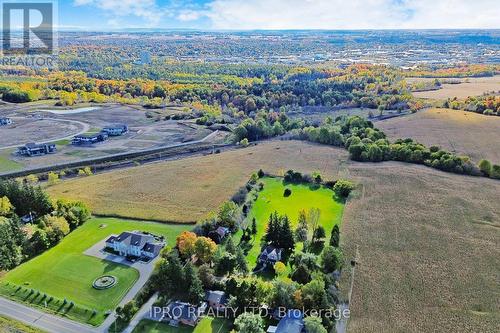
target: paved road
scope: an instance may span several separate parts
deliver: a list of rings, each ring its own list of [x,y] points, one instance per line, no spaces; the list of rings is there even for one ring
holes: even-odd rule
[[[75,322],[55,315],[48,314],[24,305],[0,297],[0,313],[8,317],[10,317],[25,323],[31,326],[36,327],[48,332],[59,333],[98,333],[97,329],[93,327]]]
[[[157,300],[159,296],[156,292],[139,310],[131,321],[129,325],[123,332],[124,333],[132,333],[135,328],[139,323],[141,320],[148,317],[151,309],[153,305]],[[109,330],[112,331],[112,328]]]
[[[71,120],[58,119],[47,117],[42,118],[45,120],[49,120],[58,122],[75,123],[81,126],[83,128],[79,131],[65,136],[53,138],[48,139],[37,143],[42,144],[54,142],[56,141],[72,139],[74,136],[82,134],[88,132],[90,129],[90,125],[81,121]],[[2,146],[1,145],[0,150],[7,149],[17,148],[22,145],[20,144],[15,144],[17,145],[6,146]],[[10,117],[13,119],[25,119],[25,117]]]

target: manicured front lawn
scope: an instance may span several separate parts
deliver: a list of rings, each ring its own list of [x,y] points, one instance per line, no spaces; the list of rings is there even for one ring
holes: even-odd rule
[[[277,178],[265,177],[258,181],[264,183],[264,189],[258,193],[258,197],[249,212],[247,221],[250,225],[253,218],[257,220],[257,233],[251,247],[248,252],[247,257],[250,269],[254,267],[261,250],[261,240],[265,234],[268,221],[271,214],[276,211],[281,215],[286,214],[290,220],[293,229],[297,226],[299,211],[303,209],[307,211],[312,208],[319,208],[321,212],[319,224],[325,228],[328,241],[332,229],[335,224],[340,224],[344,207],[344,203],[340,200],[336,199],[333,191],[325,187],[316,187],[306,184],[284,184],[283,179],[278,177]],[[284,197],[284,191],[288,187],[292,192],[290,196]],[[236,234],[238,242],[241,235],[241,231]]]
[[[153,321],[149,320],[142,320],[134,330],[133,333],[225,333],[230,332],[232,325],[230,321],[222,318],[204,317],[198,324],[197,326],[193,328],[182,324],[177,328],[170,326],[166,323]]]
[[[0,286],[0,294],[15,300],[66,316],[72,319],[96,325],[101,323],[104,319],[104,313],[108,310],[113,310],[139,277],[138,270],[82,254],[85,250],[112,234],[118,234],[124,231],[142,230],[165,236],[169,245],[175,244],[176,235],[185,230],[189,230],[191,226],[153,223],[123,220],[111,218],[94,218],[67,236],[60,244],[37,257],[9,272],[2,278]],[[91,286],[94,279],[104,274],[112,275],[118,278],[118,285],[106,290],[96,290]],[[94,308],[98,314],[91,315]],[[69,302],[74,302],[74,306],[70,307]],[[55,298],[50,301],[50,297]]]

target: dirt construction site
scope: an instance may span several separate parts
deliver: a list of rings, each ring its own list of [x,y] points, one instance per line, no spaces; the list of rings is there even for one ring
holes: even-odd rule
[[[213,132],[203,126],[196,125],[193,120],[171,120],[169,116],[183,112],[180,108],[173,107],[154,112],[154,116],[146,110],[141,108],[115,104],[109,104],[71,109],[63,109],[42,105],[34,107],[6,106],[0,107],[0,117],[8,117],[12,119],[12,124],[0,127],[0,164],[4,165],[2,172],[43,167],[49,165],[75,162],[84,159],[89,159],[103,157],[110,155],[175,145],[202,139]],[[118,124],[128,125],[129,132],[92,145],[77,146],[71,145],[71,139],[76,135],[100,132],[103,127]],[[36,143],[56,143],[57,153],[34,157],[26,157],[16,154],[17,148],[31,142]],[[215,140],[222,139],[216,135]]]

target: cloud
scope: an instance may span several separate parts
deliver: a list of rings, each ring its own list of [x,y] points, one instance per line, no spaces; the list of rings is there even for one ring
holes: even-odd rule
[[[461,0],[313,0],[214,0],[207,5],[209,9],[206,15],[210,18],[213,28],[228,29],[373,29],[428,28],[500,28],[498,17],[495,13],[500,13],[500,6],[498,0],[479,0],[473,1]]]
[[[74,0],[75,6],[92,5],[102,10],[110,17],[109,24],[116,25],[123,24],[124,18],[128,16],[140,17],[150,27],[160,27],[163,17],[169,17],[171,23],[196,25],[195,21],[203,20],[206,24],[205,28],[214,29],[234,29],[238,30],[255,29],[419,29],[442,28],[500,28],[498,16],[500,5],[499,0],[317,0],[170,0],[160,5],[158,0]]]
[[[155,0],[75,0],[74,3],[75,6],[91,5],[101,9],[104,13],[110,17],[108,24],[114,26],[123,24],[122,20],[120,19],[128,16],[135,16],[144,20],[146,26],[151,27],[158,26],[163,16],[168,14],[168,8],[160,8],[157,4]]]

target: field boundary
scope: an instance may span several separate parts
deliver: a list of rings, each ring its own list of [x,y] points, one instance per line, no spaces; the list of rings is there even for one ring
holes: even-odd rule
[[[117,214],[104,214],[92,213],[93,218],[94,217],[101,218],[114,218],[132,221],[146,222],[163,224],[180,225],[195,225],[198,223],[195,221],[184,221],[186,222],[171,220],[161,220],[155,219],[141,218],[137,218],[128,216],[124,216]]]

